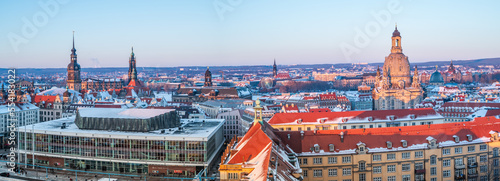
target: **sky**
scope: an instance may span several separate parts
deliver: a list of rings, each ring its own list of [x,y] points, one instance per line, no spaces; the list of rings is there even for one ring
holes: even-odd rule
[[[397,28],[401,32],[403,52],[413,62],[461,60],[500,57],[500,24],[498,20],[500,16],[500,1],[431,1],[398,0],[362,1],[336,1],[328,0],[306,1],[233,0],[147,1],[111,0],[107,1],[45,0],[34,1],[22,0],[6,0],[0,2],[1,17],[0,42],[1,67],[34,68],[64,68],[70,61],[70,51],[72,47],[72,34],[75,30],[75,41],[78,57],[78,63],[83,67],[127,67],[132,45],[139,67],[213,66],[234,65],[271,65],[274,59],[280,64],[320,64],[380,62],[390,53],[392,33],[397,22]]]

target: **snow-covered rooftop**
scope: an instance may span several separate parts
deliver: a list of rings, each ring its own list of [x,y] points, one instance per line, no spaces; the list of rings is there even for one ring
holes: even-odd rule
[[[105,118],[117,118],[140,119],[144,119],[153,117],[173,111],[175,110],[173,109],[134,109],[114,108],[80,108],[78,111],[81,117]]]
[[[90,137],[117,138],[140,139],[158,139],[181,140],[205,140],[212,135],[223,126],[224,120],[222,119],[181,119],[181,124],[178,128],[162,129],[148,132],[133,132],[119,131],[97,130],[89,130],[79,129],[74,122],[75,116],[64,118],[30,125],[19,127],[19,131],[23,132],[25,131],[29,133],[34,129],[35,133],[51,134]],[[61,127],[65,122],[66,128],[62,129]]]

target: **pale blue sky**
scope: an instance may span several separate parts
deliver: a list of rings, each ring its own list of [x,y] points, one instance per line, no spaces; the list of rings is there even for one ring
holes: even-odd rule
[[[204,66],[227,65],[251,65],[272,64],[274,57],[281,64],[349,63],[354,62],[383,62],[385,56],[390,53],[391,37],[396,21],[401,32],[403,51],[412,62],[459,59],[468,59],[500,57],[500,24],[498,20],[500,16],[500,1],[429,1],[393,0],[371,1],[287,1],[237,0],[145,1],[70,1],[61,2],[54,0],[26,1],[5,0],[0,2],[2,28],[0,28],[0,53],[2,57],[2,67],[20,67],[53,68],[64,67],[69,63],[72,31],[76,31],[75,35],[78,60],[82,67],[126,67],[132,45],[138,59],[137,66],[162,67],[199,65]],[[57,2],[58,10],[50,16],[40,3]],[[386,12],[391,15],[386,24],[382,24],[371,14]],[[357,30],[370,34],[364,44],[355,44],[355,38],[359,37]],[[25,26],[33,22],[38,32],[24,32]],[[342,51],[342,47],[348,47],[353,53],[349,55]],[[395,3],[396,11],[387,8]],[[364,28],[368,26],[373,28],[368,31]],[[380,30],[371,34],[378,26]],[[19,43],[11,43],[12,39]]]

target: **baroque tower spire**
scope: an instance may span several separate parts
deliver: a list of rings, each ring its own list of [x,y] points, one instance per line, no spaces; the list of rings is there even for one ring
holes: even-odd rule
[[[277,76],[277,70],[278,72],[277,68],[276,61],[274,58],[273,71],[273,77],[276,78]]]
[[[401,41],[401,37],[400,33],[397,28],[397,23],[395,29],[396,30],[394,30],[392,38],[392,44],[391,53],[402,53]]]
[[[129,63],[128,80],[129,78],[128,82],[131,82],[129,81],[133,80],[137,79],[136,60],[135,55],[133,49],[133,45],[131,49],[131,54],[129,59]]]
[[[74,34],[74,30],[73,32],[72,44],[71,55],[70,54],[71,59],[70,62],[67,67],[67,88],[68,86],[70,90],[71,89],[79,92],[81,89],[80,67],[80,66],[77,61],[77,56],[76,52]]]

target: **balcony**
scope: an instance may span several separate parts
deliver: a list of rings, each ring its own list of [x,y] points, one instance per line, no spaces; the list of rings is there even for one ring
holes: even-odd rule
[[[468,164],[468,168],[477,168],[477,162],[472,162],[474,163],[470,163]]]
[[[455,164],[455,169],[465,169],[466,168],[465,164]]]
[[[415,174],[425,174],[426,170],[424,169],[415,169]]]
[[[465,180],[465,178],[466,178],[464,174],[457,174],[459,175],[455,175],[455,180],[457,181],[461,180]]]
[[[472,173],[474,174],[467,174],[467,177],[470,178],[474,178],[478,177],[478,174],[476,173]]]

